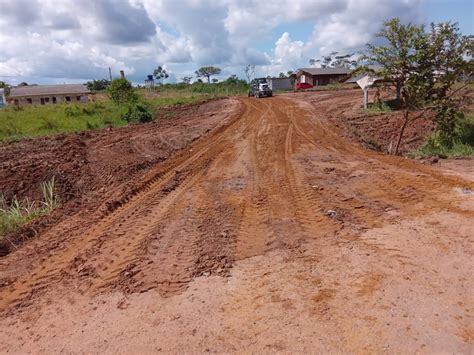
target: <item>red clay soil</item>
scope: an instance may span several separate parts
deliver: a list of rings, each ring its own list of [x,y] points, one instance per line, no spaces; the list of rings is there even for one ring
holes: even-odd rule
[[[363,111],[361,107],[363,95],[361,89],[353,89],[327,92],[320,92],[316,93],[306,92],[298,93],[298,97],[314,105],[335,126],[341,129],[347,138],[361,142],[364,147],[385,152],[389,151],[390,147],[395,147],[403,120],[401,112],[371,112]],[[423,117],[412,123],[406,128],[400,149],[401,154],[409,152],[417,148],[425,142],[432,132],[434,128],[433,121],[426,117]],[[393,98],[390,94],[385,92],[383,99],[389,99]],[[373,101],[374,92],[369,92],[369,102]]]
[[[474,160],[459,161],[464,168],[457,172],[456,161],[442,168],[365,149],[358,143],[347,139],[346,115],[335,126],[337,111],[358,109],[359,91],[277,95],[268,99],[242,98],[211,103],[182,113],[194,119],[178,118],[167,129],[166,122],[141,127],[98,133],[103,140],[88,138],[86,146],[95,154],[86,156],[91,177],[86,186],[102,185],[90,189],[90,197],[74,214],[70,214],[0,260],[0,352],[133,353],[165,352],[320,353],[472,353],[474,349],[474,285],[471,274],[474,267]],[[172,133],[189,137],[183,145],[209,130],[208,134],[161,161],[160,142]],[[126,171],[133,158],[122,155],[128,146],[135,156],[151,155],[148,168]],[[140,143],[166,131],[154,148]]]
[[[13,233],[0,243],[0,256],[18,247],[26,240],[66,217],[87,209],[95,209],[106,200],[111,208],[115,202],[114,196],[119,199],[136,186],[135,176],[141,176],[147,169],[164,160],[202,136],[208,134],[214,129],[225,123],[230,110],[235,110],[237,103],[232,100],[218,100],[197,105],[173,107],[161,110],[154,122],[119,128],[111,128],[79,133],[55,135],[50,137],[36,138],[4,143],[0,143],[0,191],[8,202],[15,196],[21,199],[28,198],[34,202],[42,199],[40,184],[55,178],[55,190],[61,201],[61,207],[51,215],[29,225],[18,232]]]

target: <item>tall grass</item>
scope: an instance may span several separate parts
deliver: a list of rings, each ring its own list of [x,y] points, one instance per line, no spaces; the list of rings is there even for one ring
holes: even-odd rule
[[[451,145],[447,144],[440,139],[439,135],[433,134],[425,145],[410,154],[412,156],[430,156],[451,157],[470,156],[474,155],[474,114],[472,114],[467,116],[458,126],[455,133],[455,138]]]
[[[108,102],[90,102],[92,103],[76,104],[36,105],[26,106],[19,108],[12,106],[0,109],[0,140],[8,140],[29,137],[41,136],[66,132],[74,132],[103,127],[108,125],[119,126],[127,124],[121,118],[121,110]]]
[[[27,198],[20,200],[15,196],[9,204],[7,202],[3,195],[0,195],[0,241],[9,233],[40,216],[46,215],[59,206],[59,200],[57,195],[55,192],[55,182],[54,177],[49,181],[43,182],[40,186],[43,196],[42,201],[32,201]]]

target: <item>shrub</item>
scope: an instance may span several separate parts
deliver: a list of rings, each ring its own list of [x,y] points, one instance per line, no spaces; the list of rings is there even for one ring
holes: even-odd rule
[[[83,106],[85,107],[82,107],[82,113],[89,116],[94,114],[95,112],[95,111],[94,107],[87,106]]]
[[[55,131],[56,130],[60,127],[60,123],[55,119],[51,117],[46,117],[42,118],[42,124],[40,125],[40,129],[51,131]]]
[[[81,115],[81,109],[76,105],[67,105],[64,110],[64,114],[68,117],[73,117]]]
[[[88,130],[92,130],[98,128],[98,125],[93,122],[87,121],[86,122],[86,127]]]
[[[134,91],[132,84],[128,80],[124,78],[119,78],[112,80],[110,86],[106,89],[112,101],[117,105],[121,105],[132,104],[136,103],[138,99],[138,95]]]
[[[139,103],[138,104],[132,105],[129,106],[125,115],[122,116],[122,119],[126,120],[128,122],[138,122],[142,123],[149,122],[153,120],[153,114],[148,108],[146,105]]]

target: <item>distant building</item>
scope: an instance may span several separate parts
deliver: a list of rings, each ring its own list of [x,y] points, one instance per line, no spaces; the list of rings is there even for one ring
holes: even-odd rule
[[[329,84],[333,82],[338,82],[345,78],[350,74],[351,70],[343,67],[338,68],[304,68],[298,69],[294,75],[296,78],[296,84],[305,83],[315,86],[321,86]]]
[[[267,82],[269,86],[272,91],[285,90],[290,90],[294,88],[294,78],[288,77],[290,78],[267,78]]]
[[[41,105],[74,102],[79,103],[88,102],[90,91],[84,84],[65,84],[63,85],[42,85],[28,86],[14,87],[10,89],[10,93],[8,100],[10,104],[21,105],[36,104]]]
[[[5,95],[5,90],[4,88],[0,88],[0,108],[4,106],[6,106],[7,103]]]

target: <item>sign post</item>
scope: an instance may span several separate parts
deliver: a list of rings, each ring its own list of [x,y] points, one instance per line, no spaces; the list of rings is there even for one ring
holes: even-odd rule
[[[364,98],[363,105],[364,109],[367,109],[368,105],[368,92],[369,88],[380,78],[372,77],[367,74],[358,80],[356,81],[360,88],[363,90],[364,94]]]

